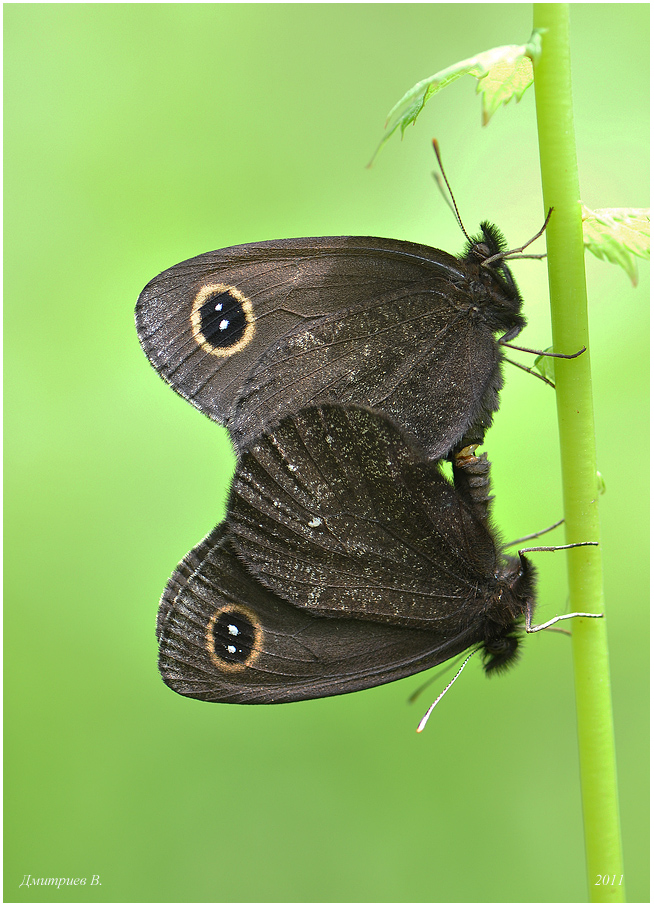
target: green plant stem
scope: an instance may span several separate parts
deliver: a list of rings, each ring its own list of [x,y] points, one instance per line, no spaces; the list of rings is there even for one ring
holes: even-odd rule
[[[580,197],[572,109],[568,5],[564,4],[534,4],[534,27],[545,29],[541,59],[534,66],[536,103],[543,192],[545,210],[554,209],[547,231],[547,243],[553,343],[555,352],[571,353],[585,346],[588,351],[574,360],[554,360],[562,470],[565,522],[568,542],[599,541],[598,489]],[[600,902],[620,902],[625,900],[608,658],[606,620],[577,618],[571,621],[582,797],[590,900]],[[601,548],[585,547],[567,551],[571,611],[603,612]],[[595,883],[609,876],[609,885]]]

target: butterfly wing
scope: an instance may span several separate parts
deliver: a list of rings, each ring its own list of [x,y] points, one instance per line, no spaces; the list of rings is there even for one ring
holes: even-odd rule
[[[140,294],[135,317],[140,341],[152,364],[173,388],[211,418],[229,426],[239,450],[286,413],[320,401],[361,404],[376,408],[395,419],[431,457],[445,456],[472,426],[490,423],[502,381],[499,366],[501,356],[493,331],[481,313],[484,303],[479,281],[471,288],[470,265],[439,250],[407,242],[366,237],[326,237],[254,243],[208,253],[186,261],[158,275]]]
[[[230,427],[240,450],[288,412],[318,402],[363,405],[382,412],[403,428],[407,437],[434,458],[445,457],[464,435],[472,435],[466,443],[481,441],[495,411],[502,382],[499,366],[501,355],[493,334],[483,323],[472,319],[465,296],[441,277],[430,285],[421,282],[389,293],[378,290],[375,298],[351,311],[323,317],[282,337],[255,365],[247,378]]]
[[[478,634],[483,614],[492,601],[493,584],[498,571],[498,553],[487,527],[440,472],[437,464],[423,460],[388,420],[368,410],[325,405],[291,416],[252,446],[239,461],[228,509],[228,522],[238,552],[255,576],[278,594],[313,613],[345,613],[365,619],[430,630],[445,641],[464,631]]]
[[[443,662],[470,645],[465,634],[444,643],[440,637],[429,632],[343,617],[322,617],[297,609],[261,585],[245,568],[234,553],[226,527],[218,526],[182,561],[168,583],[161,600],[157,624],[160,672],[167,685],[182,695],[206,701],[265,704],[310,699],[359,690],[393,681]]]

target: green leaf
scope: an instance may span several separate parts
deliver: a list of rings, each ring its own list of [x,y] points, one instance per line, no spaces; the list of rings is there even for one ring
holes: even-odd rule
[[[632,285],[636,286],[638,281],[637,266],[633,256],[649,259],[650,251],[650,218],[649,209],[620,208],[592,210],[582,204],[583,239],[585,247],[599,258],[621,266],[630,277]]]
[[[546,378],[553,384],[555,379],[554,372],[553,358],[545,354],[552,351],[552,347],[550,346],[545,349],[534,361],[533,368]]]
[[[533,83],[533,66],[530,58],[522,54],[512,59],[506,59],[492,65],[486,75],[479,80],[477,87],[477,93],[482,93],[482,124],[486,125],[495,111],[501,106],[506,104],[514,97],[519,101],[526,90]],[[521,47],[514,50],[522,50]]]
[[[385,125],[388,131],[379,144],[368,166],[391,135],[399,128],[403,137],[405,129],[415,122],[429,98],[465,74],[473,75],[478,81],[477,90],[482,96],[482,121],[485,126],[495,111],[515,97],[518,102],[533,81],[533,61],[539,58],[541,46],[541,30],[536,29],[526,45],[508,45],[484,51],[471,58],[459,62],[417,83],[397,102],[389,113]]]

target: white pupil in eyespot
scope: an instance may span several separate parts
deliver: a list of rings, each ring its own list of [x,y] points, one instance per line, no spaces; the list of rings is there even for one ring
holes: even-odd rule
[[[231,645],[229,645],[227,646],[227,650],[231,655],[235,654],[237,650],[235,646]]]
[[[222,331],[226,330],[226,329],[229,325],[229,321],[226,319],[222,319],[219,325],[219,329]]]
[[[228,626],[228,630],[229,634],[233,636],[237,636],[239,635],[239,631],[237,626],[233,624],[229,624]]]
[[[222,303],[217,303],[215,306],[215,311],[222,311],[223,305]]]

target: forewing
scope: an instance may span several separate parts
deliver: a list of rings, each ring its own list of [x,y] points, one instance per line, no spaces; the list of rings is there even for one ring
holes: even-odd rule
[[[316,698],[364,689],[411,675],[444,661],[468,647],[472,640],[464,633],[446,641],[434,633],[343,617],[322,617],[297,609],[262,586],[248,573],[234,553],[224,527],[219,526],[180,563],[163,594],[158,617],[159,669],[166,684],[182,695],[206,701],[245,703],[275,703]]]
[[[247,244],[201,255],[166,270],[147,285],[139,297],[135,314],[139,339],[151,363],[174,389],[215,421],[228,424],[240,449],[281,416],[318,401],[348,402],[375,407],[395,419],[432,456],[442,456],[449,451],[477,417],[483,390],[498,373],[498,348],[483,319],[472,322],[468,280],[461,262],[444,252],[412,243],[367,237],[322,237]],[[474,368],[472,383],[466,370]]]

